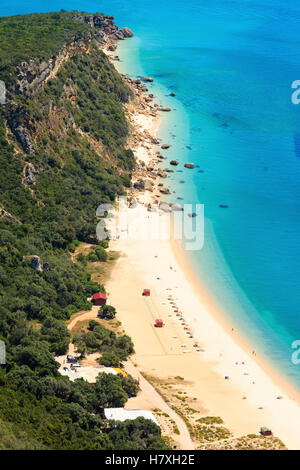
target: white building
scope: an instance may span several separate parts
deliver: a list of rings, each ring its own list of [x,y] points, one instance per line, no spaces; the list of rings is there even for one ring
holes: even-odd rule
[[[133,420],[139,417],[143,417],[143,418],[151,420],[156,424],[159,426],[158,422],[150,410],[134,409],[129,409],[129,410],[122,408],[105,408],[104,410],[104,414],[107,419],[114,420],[118,421]]]
[[[71,365],[67,363],[62,365],[59,370],[60,373],[69,377],[71,381],[74,381],[81,378],[92,384],[96,383],[96,379],[99,373],[109,373],[117,376],[117,371],[110,367],[100,366],[102,365],[96,366],[83,366],[79,367],[75,370],[71,366]]]

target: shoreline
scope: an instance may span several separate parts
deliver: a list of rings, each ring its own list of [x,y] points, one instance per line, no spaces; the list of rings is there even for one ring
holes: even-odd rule
[[[293,401],[300,407],[300,393],[283,377],[278,373],[259,355],[252,355],[253,349],[247,339],[243,337],[243,334],[236,330],[233,333],[232,329],[224,315],[215,308],[212,300],[202,288],[193,269],[186,258],[184,252],[184,250],[179,241],[171,240],[170,242],[172,251],[177,262],[180,267],[185,274],[199,299],[204,305],[208,307],[207,309],[224,330],[227,335],[240,347],[241,347],[248,357],[256,363],[258,367],[262,369],[274,383],[281,390]]]
[[[300,398],[294,388],[290,386],[258,356],[253,357],[250,346],[238,332],[230,333],[230,326],[222,314],[215,309],[211,300],[202,289],[186,257],[182,246],[173,240],[148,240],[146,253],[143,249],[144,242],[118,239],[110,242],[114,250],[120,251],[124,254],[117,262],[107,286],[112,302],[119,312],[118,316],[133,339],[136,349],[134,361],[138,362],[139,370],[163,379],[167,370],[177,375],[184,370],[189,374],[188,368],[199,367],[206,377],[210,377],[208,390],[202,389],[199,397],[204,406],[213,414],[218,413],[236,436],[248,433],[258,432],[260,427],[266,425],[291,449],[300,449],[300,438],[297,438],[297,429],[300,416]],[[126,286],[126,291],[135,292],[137,285],[150,287],[154,303],[161,306],[155,310],[167,319],[166,331],[170,316],[177,330],[176,317],[164,311],[162,304],[167,304],[169,294],[162,291],[170,289],[185,320],[185,325],[193,324],[193,336],[204,346],[200,349],[204,354],[191,350],[185,355],[178,347],[176,354],[170,353],[174,346],[171,337],[159,338],[153,326],[149,307],[143,305],[145,299],[138,299],[141,295],[141,290],[125,302],[116,295]],[[155,138],[159,127],[161,116],[157,113],[153,120],[142,119],[135,124],[148,127],[150,143],[143,151],[143,144],[133,149],[137,160],[149,165],[155,157]],[[139,223],[143,225],[154,216],[147,209],[148,204],[155,200],[152,193],[141,188],[128,192],[144,209],[144,213],[139,215]],[[172,266],[172,277],[176,274],[174,283],[169,275],[164,282],[164,289],[158,288],[153,277],[153,269],[168,274],[168,265]],[[214,329],[203,335],[203,327],[195,326],[200,316],[193,319],[188,310],[199,309],[206,328],[208,324]],[[145,330],[133,317],[139,306],[143,313],[143,318],[147,324],[147,331],[151,337],[143,340]],[[163,259],[156,263],[157,267],[153,268],[153,252],[164,253]],[[225,387],[224,374],[224,365],[228,372],[230,387]],[[210,397],[211,387],[221,388],[217,396]],[[225,397],[235,402],[239,397],[240,402],[228,408]],[[200,381],[195,380],[192,387],[194,394],[200,387]],[[187,284],[184,289],[177,292],[175,284]],[[153,177],[153,172],[143,168],[144,176]],[[210,348],[210,342],[216,340],[217,348]],[[238,418],[230,419],[231,412],[239,414]],[[141,169],[139,166],[132,180],[137,178]],[[160,179],[157,175],[153,178],[156,184]],[[245,383],[245,377],[251,378],[251,382]],[[145,347],[151,353],[145,355]],[[160,160],[156,158],[157,170]],[[126,318],[129,309],[131,318]],[[124,274],[120,279],[119,270]],[[173,284],[172,288],[165,286]],[[284,398],[278,400],[278,395]],[[186,362],[193,363],[185,366]],[[285,394],[293,397],[288,398]],[[272,407],[276,409],[274,413]]]
[[[201,287],[196,274],[186,258],[184,252],[184,250],[179,241],[171,240],[171,247],[178,264],[186,274],[196,294],[202,300],[203,304],[209,306],[208,310],[211,314],[222,327],[226,333],[231,337],[233,341],[237,343],[245,352],[271,379],[291,400],[296,402],[299,407],[300,405],[300,394],[287,380],[274,370],[274,368],[265,361],[260,355],[252,354],[253,349],[248,341],[241,332],[234,330],[234,334],[228,321],[222,313],[213,305],[213,301]]]

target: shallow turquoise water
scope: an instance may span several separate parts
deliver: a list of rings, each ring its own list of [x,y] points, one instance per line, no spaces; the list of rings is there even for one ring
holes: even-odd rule
[[[148,1],[49,1],[41,6],[37,0],[23,1],[15,0],[13,5],[0,5],[0,14],[9,14],[66,9],[97,11],[115,15],[116,24],[132,28],[136,37],[121,44],[122,57],[128,56],[121,66],[132,76],[145,74],[155,77],[153,91],[168,105],[175,109],[165,120],[160,134],[171,143],[172,158],[177,158],[181,162],[192,161],[200,167],[192,171],[175,172],[171,177],[172,185],[184,198],[184,202],[200,202],[205,204],[206,226],[205,247],[200,252],[187,254],[201,281],[232,324],[242,332],[262,355],[300,389],[299,367],[290,362],[292,340],[300,338],[300,251],[299,246],[300,206],[300,107],[291,104],[291,82],[300,78],[300,0],[295,1],[289,6],[282,0],[228,0]],[[177,94],[175,99],[166,96],[171,90]],[[219,204],[229,205],[227,209],[220,209]]]

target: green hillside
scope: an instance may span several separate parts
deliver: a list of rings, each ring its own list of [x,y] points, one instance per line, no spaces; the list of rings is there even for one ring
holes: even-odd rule
[[[6,105],[0,105],[0,339],[6,342],[7,364],[0,367],[0,449],[158,449],[166,447],[160,436],[160,428],[150,421],[140,419],[132,423],[120,423],[112,428],[100,417],[103,406],[123,406],[127,399],[127,392],[137,393],[137,386],[130,378],[101,374],[94,388],[84,381],[71,382],[57,373],[58,365],[53,355],[66,353],[70,337],[65,322],[74,312],[91,308],[86,299],[93,293],[104,288],[91,280],[82,263],[73,263],[69,255],[81,241],[95,243],[96,209],[102,202],[111,202],[131,184],[131,173],[135,164],[132,151],[125,146],[129,130],[124,105],[131,97],[131,92],[104,54],[97,46],[97,33],[90,26],[79,21],[71,14],[62,12],[0,18],[0,77],[7,85]],[[47,61],[53,62],[62,50],[62,60],[58,67],[53,67],[49,76],[42,82],[38,78],[47,72]],[[42,270],[35,270],[30,266],[33,255],[40,258]]]

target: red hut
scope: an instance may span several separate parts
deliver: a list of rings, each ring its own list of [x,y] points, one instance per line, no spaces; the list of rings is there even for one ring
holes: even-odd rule
[[[94,294],[93,293],[92,300],[93,304],[96,305],[102,306],[106,304],[107,298],[106,294],[99,292]]]
[[[144,289],[143,292],[143,294],[141,295],[146,296],[150,296],[150,289]]]
[[[163,321],[160,319],[156,319],[155,322],[155,327],[159,327],[159,328],[163,327]]]

